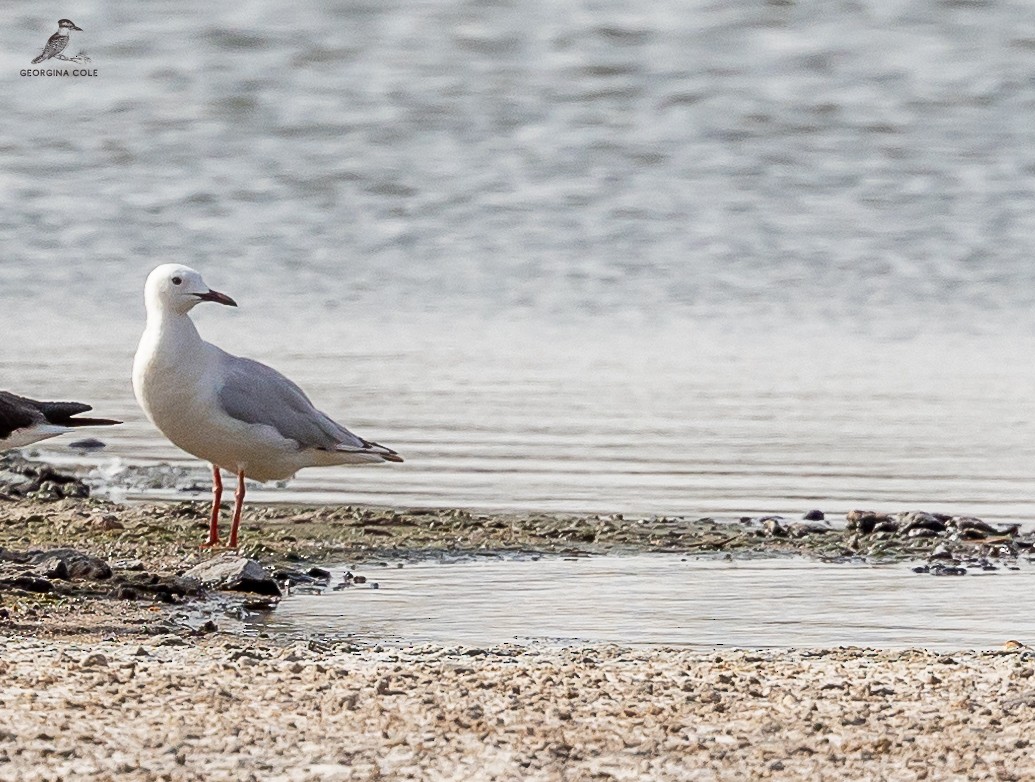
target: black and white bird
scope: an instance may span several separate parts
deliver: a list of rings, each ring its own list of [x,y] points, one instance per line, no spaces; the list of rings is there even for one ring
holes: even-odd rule
[[[58,30],[48,40],[41,54],[34,59],[31,63],[36,64],[52,58],[59,55],[64,51],[68,44],[71,30],[82,31],[82,29],[77,26],[69,19],[60,19],[58,22]]]
[[[65,433],[72,432],[79,427],[116,425],[123,422],[117,420],[97,418],[77,418],[73,416],[92,410],[90,405],[74,402],[49,402],[39,401],[0,390],[0,451],[24,446]]]

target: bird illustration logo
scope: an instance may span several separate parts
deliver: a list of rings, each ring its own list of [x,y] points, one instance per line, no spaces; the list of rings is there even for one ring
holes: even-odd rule
[[[58,24],[58,30],[48,40],[40,55],[31,62],[35,64],[54,58],[65,61],[84,62],[90,62],[83,51],[71,58],[64,56],[63,52],[68,45],[70,38],[70,31],[83,31],[69,19],[59,19]]]

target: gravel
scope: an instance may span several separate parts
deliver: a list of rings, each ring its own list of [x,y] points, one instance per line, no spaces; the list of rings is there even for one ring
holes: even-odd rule
[[[563,649],[533,647],[364,649],[297,644],[286,647],[208,636],[171,647],[155,639],[94,641],[0,637],[0,780],[99,779],[166,780],[585,780],[790,779],[813,780],[1028,779],[1031,767],[1029,743],[1035,707],[1034,667],[1030,651],[938,654],[917,650],[893,653],[853,649],[778,652],[586,647]]]

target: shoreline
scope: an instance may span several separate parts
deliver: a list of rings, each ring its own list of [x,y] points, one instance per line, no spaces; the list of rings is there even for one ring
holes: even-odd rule
[[[1030,766],[1028,736],[1035,714],[1035,654],[1021,644],[1002,651],[883,651],[861,648],[756,650],[584,645],[406,646],[243,633],[209,617],[246,609],[257,596],[204,590],[183,576],[189,568],[220,556],[198,548],[207,527],[206,501],[122,505],[86,496],[74,478],[33,462],[16,484],[0,488],[0,738],[0,780],[89,779],[323,780],[328,779],[602,780],[609,779],[1023,779]],[[1035,534],[915,511],[893,517],[858,512],[843,525],[765,517],[744,522],[372,508],[251,505],[242,525],[242,554],[271,567],[303,571],[327,562],[502,554],[575,556],[658,551],[705,557],[803,557],[832,562],[912,562],[924,579],[938,568],[1026,567]]]
[[[148,604],[196,607],[227,598],[227,594],[182,577],[189,569],[239,553],[277,575],[283,585],[324,588],[330,584],[311,575],[325,565],[349,562],[361,568],[389,561],[477,558],[487,556],[595,556],[652,553],[678,554],[685,557],[734,559],[799,557],[832,564],[909,564],[919,578],[1024,569],[1035,559],[1035,530],[1022,531],[1017,525],[996,526],[971,517],[957,517],[915,510],[894,514],[852,511],[843,518],[824,518],[817,511],[800,520],[768,515],[725,522],[707,518],[653,518],[541,513],[485,513],[459,509],[398,508],[275,504],[251,504],[245,511],[239,552],[201,549],[208,525],[208,499],[123,504],[90,496],[90,487],[75,473],[7,454],[0,461],[0,622],[11,622],[36,610],[35,633],[74,630],[74,616],[98,615],[116,622]],[[78,604],[67,623],[61,619],[63,600]]]

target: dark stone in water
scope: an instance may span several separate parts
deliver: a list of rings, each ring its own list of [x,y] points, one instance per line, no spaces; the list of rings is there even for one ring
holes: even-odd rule
[[[966,575],[967,571],[965,568],[956,566],[947,566],[939,564],[935,564],[930,567],[930,574],[937,576],[961,576]]]
[[[332,575],[330,571],[319,567],[312,567],[307,571],[307,575],[315,579],[326,581],[329,581]]]
[[[318,580],[309,575],[298,570],[288,569],[279,569],[273,572],[273,577],[278,583],[285,584],[289,587],[304,586],[311,586],[318,583]]]
[[[84,438],[86,439],[77,440],[68,444],[68,447],[72,449],[83,450],[96,450],[105,448],[107,444],[96,438]]]
[[[814,509],[807,512],[803,515],[803,520],[808,521],[821,521],[825,519],[825,515],[822,511],[817,509]]]

